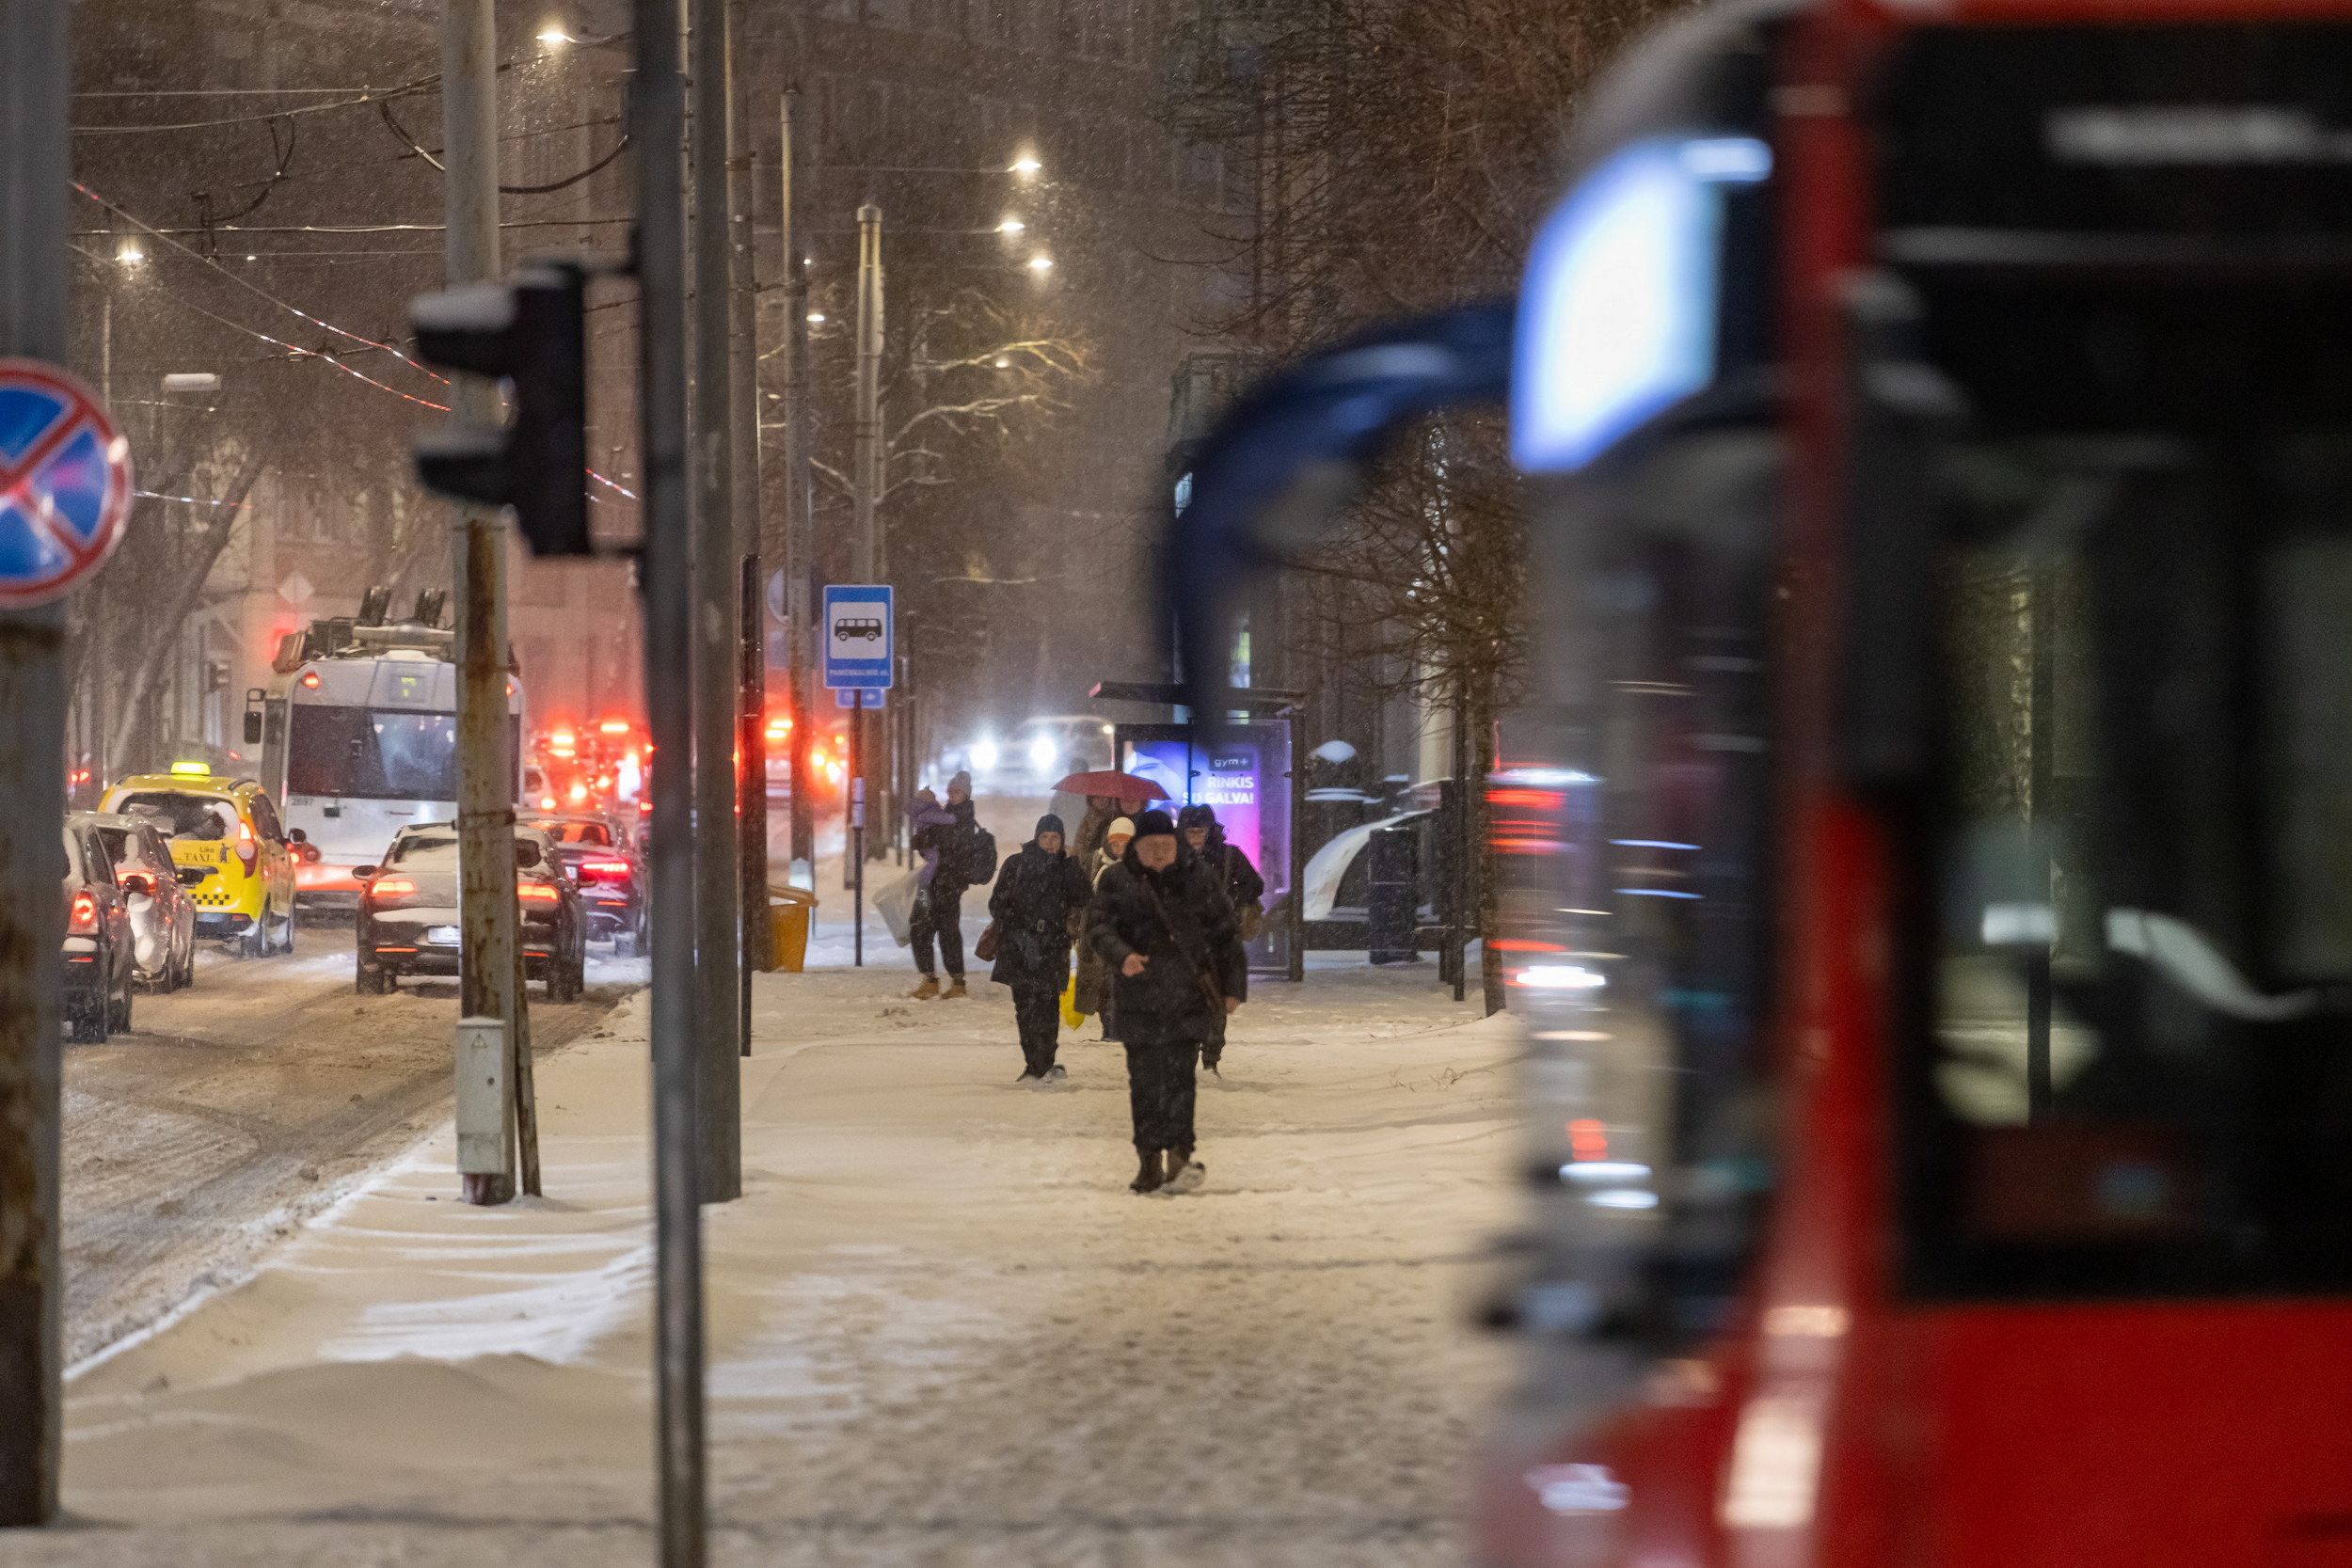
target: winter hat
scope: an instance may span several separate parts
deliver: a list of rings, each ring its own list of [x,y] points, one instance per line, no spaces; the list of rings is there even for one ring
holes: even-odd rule
[[[1033,839],[1049,832],[1067,836],[1064,824],[1060,816],[1049,813],[1040,817],[1037,821],[1033,834]]]
[[[1196,826],[1213,829],[1218,825],[1213,808],[1206,804],[1191,804],[1182,808],[1176,818],[1179,827],[1187,830]]]
[[[968,795],[971,789],[971,774],[967,771],[959,771],[950,779],[948,786],[951,791],[960,788]]]
[[[1127,816],[1120,816],[1111,821],[1105,830],[1105,839],[1122,836],[1132,838],[1136,832],[1136,824]]]
[[[1174,823],[1164,811],[1151,810],[1139,814],[1135,820],[1135,836],[1139,839],[1159,834],[1174,836],[1177,831]]]

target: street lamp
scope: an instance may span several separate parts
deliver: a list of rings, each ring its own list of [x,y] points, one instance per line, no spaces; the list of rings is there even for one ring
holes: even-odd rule
[[[1047,256],[1041,254],[1033,257],[1028,263],[1030,270],[1041,276],[1050,271],[1054,265],[1053,261]]]
[[[1010,166],[1009,171],[1025,177],[1033,177],[1041,170],[1041,163],[1032,154],[1023,153]]]
[[[1016,235],[1025,231],[1026,224],[1017,217],[1007,217],[997,227],[996,231],[1008,235]]]
[[[127,267],[135,267],[145,262],[147,256],[141,243],[135,236],[126,235],[119,242],[117,255],[118,262]]]
[[[550,49],[560,47],[573,41],[559,22],[549,21],[537,35],[537,41]]]

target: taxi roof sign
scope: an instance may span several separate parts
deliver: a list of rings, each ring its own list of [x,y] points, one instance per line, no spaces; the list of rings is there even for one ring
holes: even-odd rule
[[[194,761],[175,761],[170,765],[169,773],[176,777],[211,777],[213,770],[209,764]]]

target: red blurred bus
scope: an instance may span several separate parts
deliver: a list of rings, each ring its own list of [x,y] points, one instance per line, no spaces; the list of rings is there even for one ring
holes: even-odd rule
[[[2352,7],[2125,0],[1831,1],[1698,12],[1637,49],[1582,111],[1567,195],[1539,232],[1518,300],[1367,334],[1262,387],[1205,448],[1177,534],[1175,608],[1190,647],[1216,648],[1239,580],[1316,530],[1388,431],[1435,406],[1505,393],[1530,492],[1538,701],[1509,725],[1514,990],[1526,1024],[1527,1166],[1541,1223],[1515,1313],[1530,1346],[1526,1388],[1504,1413],[1479,1501],[1480,1560],[1496,1566],[2352,1564]]]

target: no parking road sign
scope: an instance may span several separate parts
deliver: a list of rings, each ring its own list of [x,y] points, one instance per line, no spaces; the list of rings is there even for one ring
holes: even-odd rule
[[[134,486],[127,442],[88,388],[53,365],[25,359],[0,359],[0,608],[25,608],[57,598],[93,572],[119,543]]]
[[[823,592],[823,614],[818,627],[822,644],[823,684],[830,689],[890,689],[895,662],[894,591],[886,585],[827,585]]]

